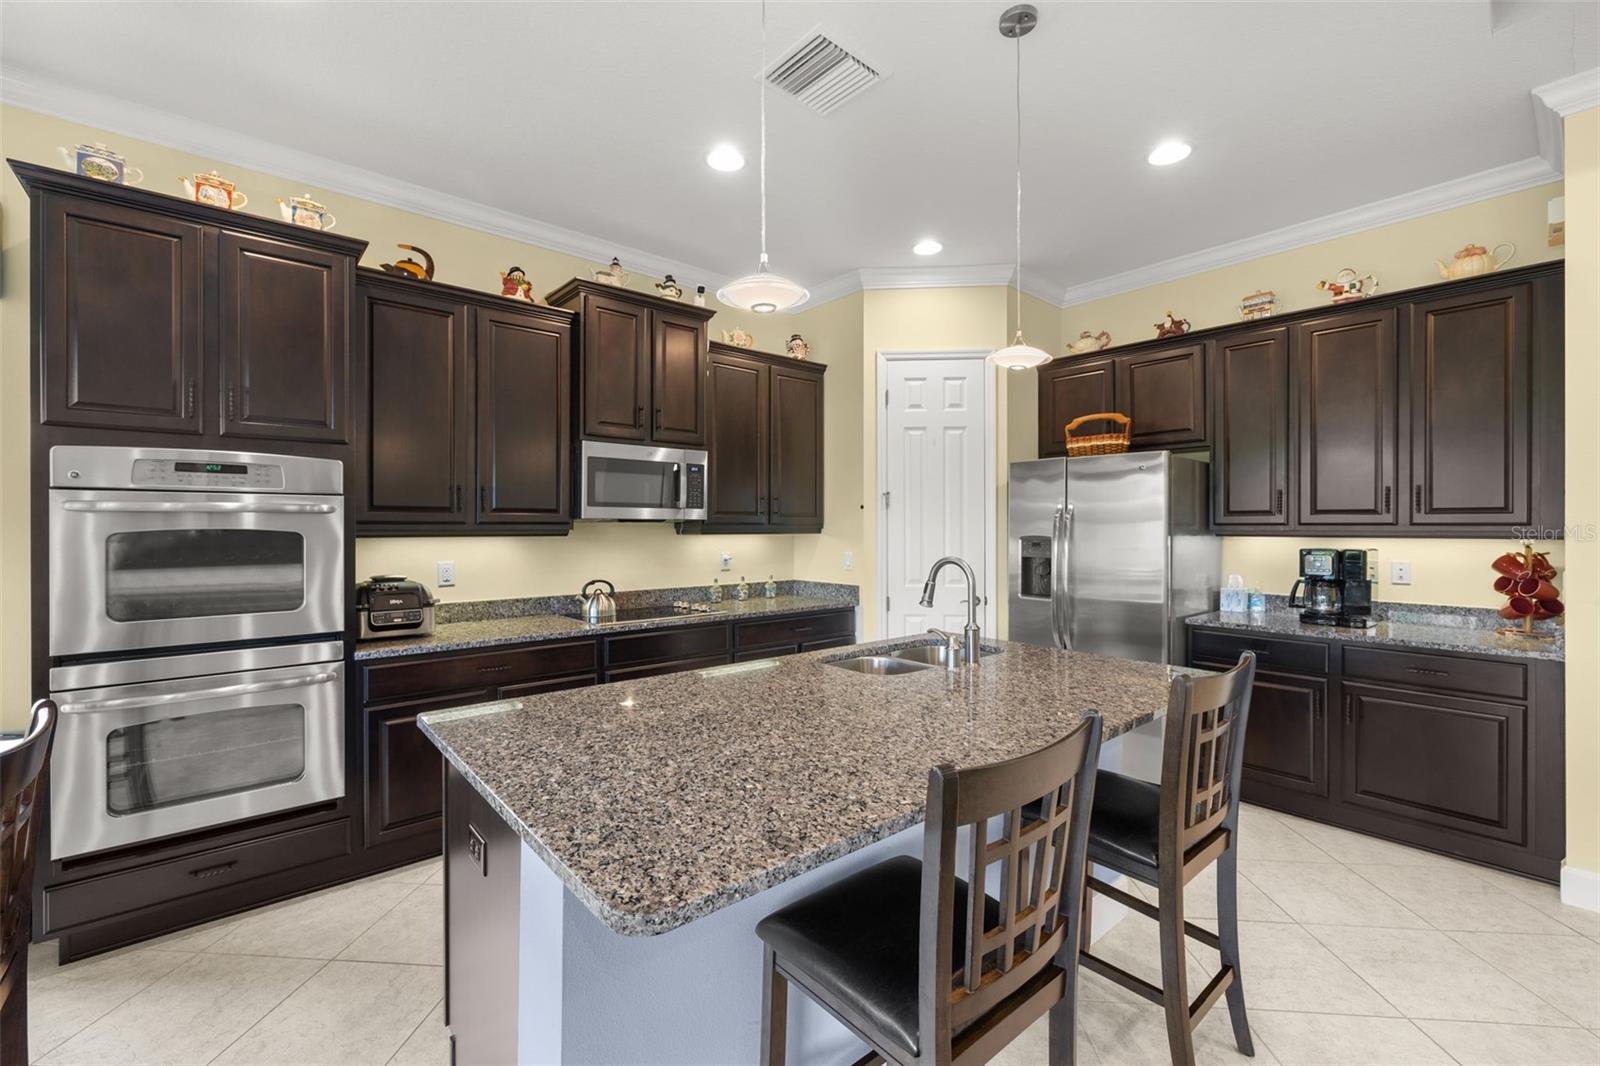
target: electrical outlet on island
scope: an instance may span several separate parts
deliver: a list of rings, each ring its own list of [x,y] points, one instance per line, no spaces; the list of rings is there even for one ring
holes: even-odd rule
[[[455,565],[453,561],[437,561],[437,587],[443,588],[455,586]]]

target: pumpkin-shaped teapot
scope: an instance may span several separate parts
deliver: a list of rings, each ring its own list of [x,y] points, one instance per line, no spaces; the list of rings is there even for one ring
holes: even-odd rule
[[[1506,265],[1515,255],[1515,245],[1510,242],[1501,242],[1491,250],[1477,244],[1469,244],[1456,253],[1451,264],[1435,261],[1441,277],[1447,280],[1451,280],[1489,273]],[[1507,249],[1502,259],[1499,254],[1501,249]]]

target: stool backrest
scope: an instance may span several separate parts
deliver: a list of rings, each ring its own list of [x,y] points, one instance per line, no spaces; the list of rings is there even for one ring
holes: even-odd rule
[[[1171,684],[1164,740],[1161,786],[1160,864],[1182,864],[1189,853],[1226,826],[1230,831],[1236,823],[1245,733],[1255,669],[1255,654],[1245,651],[1235,667],[1222,674],[1197,677],[1179,676]]]
[[[6,965],[16,947],[26,947],[30,934],[26,924],[31,916],[31,891],[42,796],[42,771],[47,763],[59,712],[53,701],[41,700],[34,705],[29,731],[21,741],[0,751],[0,970]]]
[[[922,1059],[945,1062],[952,1037],[1041,973],[1067,944],[1075,949],[1061,953],[1069,991],[1074,987],[1090,812],[1101,743],[1101,720],[1093,710],[1066,737],[1038,751],[1002,762],[959,770],[943,764],[930,771],[925,826],[918,981]],[[968,883],[965,911],[957,913],[954,887],[959,865]],[[986,889],[997,889],[998,923],[990,927]],[[958,861],[958,830],[970,827],[966,863]],[[990,822],[998,819],[1000,835],[991,840]],[[951,959],[963,960],[952,977]]]

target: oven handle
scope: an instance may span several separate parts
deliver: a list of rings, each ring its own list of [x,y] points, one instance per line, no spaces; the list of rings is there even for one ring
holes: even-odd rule
[[[338,508],[332,503],[238,502],[214,501],[178,501],[170,502],[148,501],[67,501],[61,504],[63,510],[80,512],[155,513],[227,513],[304,514],[334,514]]]
[[[135,707],[157,706],[223,697],[240,696],[319,684],[338,680],[339,674],[335,672],[320,672],[268,681],[221,686],[200,690],[168,693],[138,697],[124,697],[78,702],[64,702],[59,704],[59,710],[63,715]]]

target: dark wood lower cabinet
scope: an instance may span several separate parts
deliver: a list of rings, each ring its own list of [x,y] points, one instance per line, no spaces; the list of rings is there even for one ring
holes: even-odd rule
[[[1210,669],[1226,668],[1246,649],[1258,652],[1258,671],[1247,729],[1242,793],[1245,801],[1555,882],[1565,850],[1563,669],[1560,663],[1360,645],[1340,640],[1280,640],[1251,633],[1190,627],[1190,663]],[[1294,662],[1292,674],[1273,669],[1274,660]]]
[[[451,695],[364,708],[366,732],[364,740],[366,819],[366,847],[375,847],[405,836],[439,833],[442,810],[440,752],[416,726],[417,716],[428,711],[492,700],[496,694],[492,688]]]

